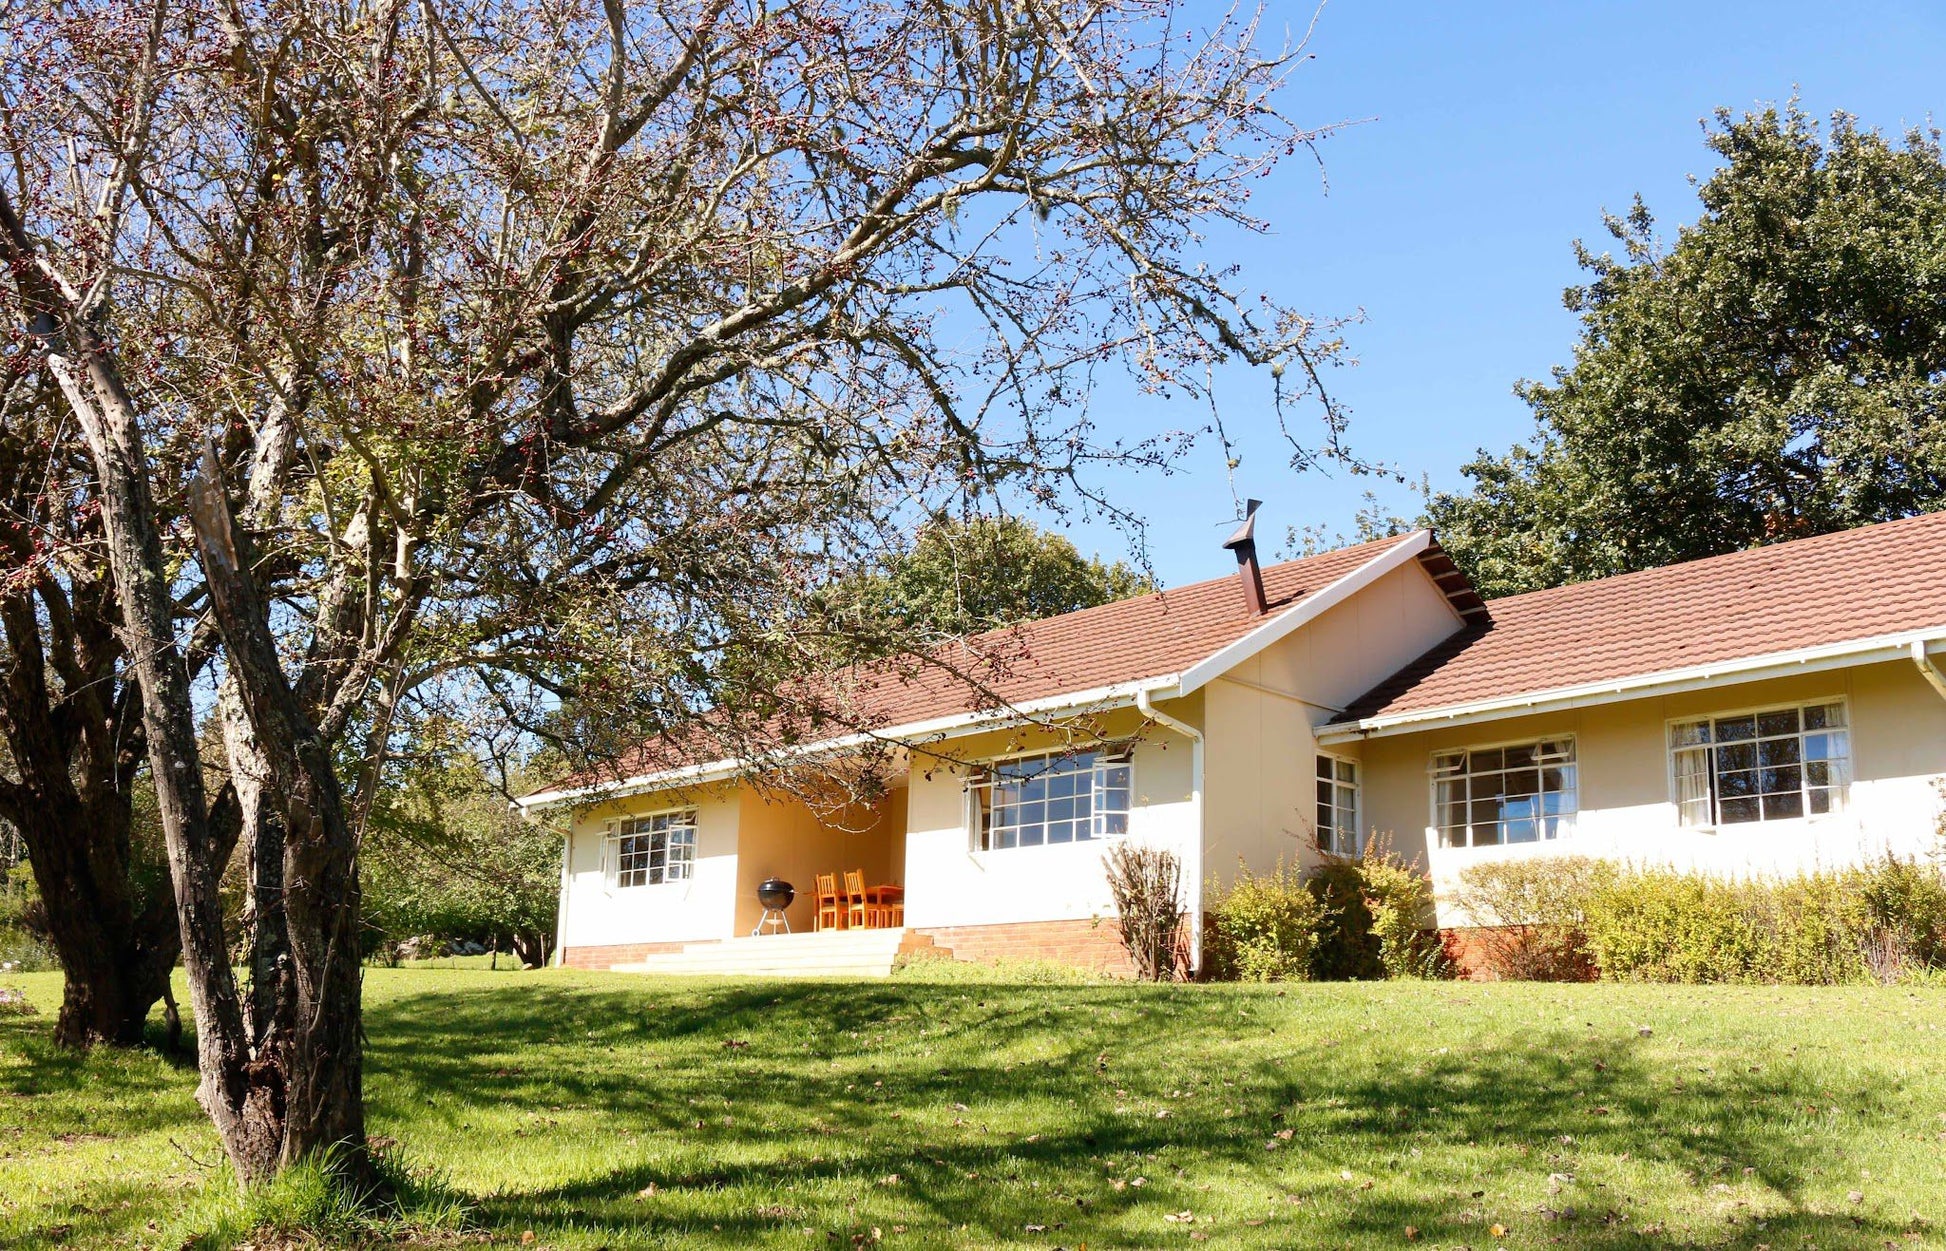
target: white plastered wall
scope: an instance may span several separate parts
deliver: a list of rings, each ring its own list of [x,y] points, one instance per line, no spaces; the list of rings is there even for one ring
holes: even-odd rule
[[[929,759],[915,753],[908,794],[908,830],[905,849],[906,925],[927,928],[1113,917],[1115,913],[1102,865],[1107,841],[977,851],[970,829],[965,798],[966,761],[1030,751],[1059,749],[1065,740],[1046,730],[1032,727],[954,740],[937,748],[951,760]],[[1140,715],[1129,709],[1104,715],[1089,729],[1104,737],[1143,734],[1133,754],[1131,805],[1128,838],[1175,850],[1187,865],[1195,863],[1196,818],[1191,741],[1157,725],[1143,729]],[[1194,724],[1195,699],[1170,704],[1165,710]]]
[[[1367,826],[1392,833],[1396,848],[1430,868],[1443,925],[1469,923],[1458,903],[1463,869],[1486,861],[1581,854],[1730,876],[1781,876],[1853,864],[1888,851],[1920,856],[1934,849],[1940,798],[1934,783],[1946,773],[1946,702],[1927,686],[1910,663],[1900,661],[1439,729],[1367,741],[1358,748],[1364,761],[1364,808]],[[1846,812],[1825,817],[1698,830],[1679,827],[1671,790],[1666,726],[1675,719],[1835,698],[1846,699],[1851,723],[1853,783]],[[1496,847],[1440,848],[1432,834],[1429,758],[1437,750],[1503,743],[1564,734],[1576,736],[1579,814],[1573,836],[1549,842]]]
[[[737,854],[740,802],[734,784],[720,787],[618,799],[576,814],[569,847],[560,942],[561,948],[705,940],[732,936],[736,914]],[[697,844],[692,876],[686,881],[622,888],[612,887],[603,866],[602,841],[612,823],[622,818],[693,806],[697,813]]]

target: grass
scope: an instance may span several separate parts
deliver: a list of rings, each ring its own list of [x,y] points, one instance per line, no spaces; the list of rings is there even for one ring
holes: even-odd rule
[[[576,1247],[1342,1247],[1614,1247],[1865,1248],[1946,1244],[1946,991],[1927,990],[1416,984],[1153,988],[1049,982],[703,983],[596,974],[373,970],[367,978],[371,1123],[423,1177],[419,1242]],[[194,1073],[150,1054],[61,1055],[48,1046],[45,1016],[0,1018],[0,1247],[182,1246],[194,1233],[219,1246],[308,1203],[322,1210],[321,1246],[363,1236],[311,1188],[281,1208],[239,1200],[214,1164],[220,1153],[193,1100]],[[59,981],[33,974],[16,979],[51,1015]]]

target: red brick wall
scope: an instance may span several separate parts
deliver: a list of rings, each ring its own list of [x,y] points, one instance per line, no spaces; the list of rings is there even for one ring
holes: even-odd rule
[[[1546,977],[1550,980],[1593,981],[1599,977],[1599,969],[1583,956],[1565,966],[1553,961],[1548,962],[1549,973],[1543,974],[1532,971],[1531,962],[1513,965],[1511,969],[1496,969],[1495,949],[1499,946],[1503,960],[1508,949],[1517,945],[1527,932],[1525,927],[1509,926],[1505,927],[1466,927],[1442,929],[1440,935],[1445,953],[1453,963],[1456,977],[1475,981],[1501,980],[1502,975],[1516,977]]]
[[[1070,965],[1098,973],[1133,975],[1133,965],[1113,921],[1075,920],[929,928],[916,931],[960,960],[987,961],[1014,959],[1035,959]]]
[[[565,967],[580,969],[606,970],[617,964],[635,963],[650,955],[678,953],[692,943],[676,942],[645,943],[569,947],[563,949],[562,962]]]

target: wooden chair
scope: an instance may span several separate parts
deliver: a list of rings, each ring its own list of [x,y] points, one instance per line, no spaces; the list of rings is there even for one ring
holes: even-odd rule
[[[815,930],[843,928],[844,917],[837,888],[837,875],[833,873],[815,874],[815,897],[816,911],[814,925]]]
[[[883,924],[880,906],[867,900],[862,870],[850,870],[844,872],[846,903],[846,923],[849,928],[876,928]]]

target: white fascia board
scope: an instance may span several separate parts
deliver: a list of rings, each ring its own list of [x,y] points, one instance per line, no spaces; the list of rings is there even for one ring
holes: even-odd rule
[[[1186,696],[1284,638],[1379,579],[1415,559],[1431,545],[1432,537],[1430,530],[1419,530],[1401,538],[1397,543],[1269,621],[1197,663],[1181,675],[1180,687],[1172,696]]]
[[[1010,727],[1041,715],[1104,709],[1133,704],[1141,691],[1171,699],[1180,675],[1170,674],[1007,705],[913,722],[877,731],[853,733],[798,748],[789,753],[793,758],[836,754],[852,748],[891,740],[913,745],[912,740],[942,740]],[[605,800],[727,780],[745,771],[748,763],[734,759],[723,759],[625,778],[617,782],[541,792],[515,800],[514,807],[529,811],[585,800]]]
[[[1549,689],[1499,699],[1457,704],[1403,714],[1327,724],[1317,730],[1317,742],[1331,745],[1572,708],[1592,706],[1902,659],[1910,655],[1911,644],[1940,637],[1946,626],[1930,628],[1651,673],[1618,680]]]

